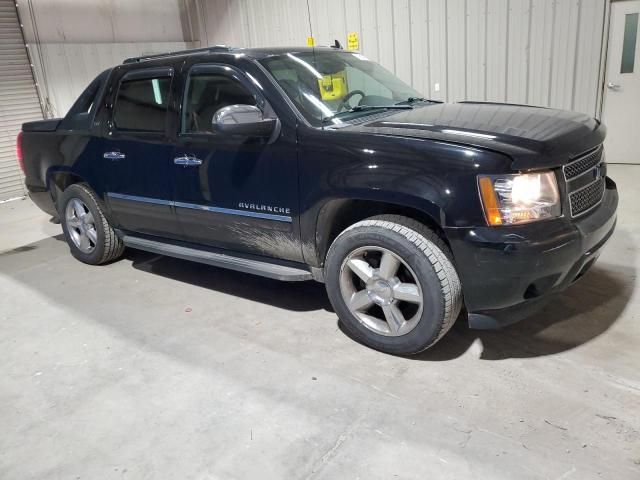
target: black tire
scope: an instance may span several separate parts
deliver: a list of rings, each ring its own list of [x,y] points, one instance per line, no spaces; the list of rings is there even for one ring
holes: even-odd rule
[[[114,260],[122,256],[125,247],[123,243],[109,224],[103,213],[95,194],[90,188],[83,184],[73,184],[63,191],[58,203],[59,211],[59,215],[64,234],[70,249],[72,255],[77,259],[85,263],[93,265],[103,264]],[[65,213],[67,206],[74,199],[79,199],[87,208],[93,216],[97,237],[94,248],[90,253],[86,253],[80,250],[75,244],[71,236]]]
[[[432,346],[445,335],[458,318],[463,302],[461,284],[452,260],[452,254],[443,240],[434,232],[424,225],[414,220],[396,215],[381,215],[356,223],[342,232],[333,242],[327,255],[325,269],[326,288],[331,302],[346,333],[359,342],[374,349],[392,354],[406,355],[418,353]],[[365,246],[382,247],[399,256],[415,273],[424,297],[422,311],[416,326],[404,335],[396,336],[386,336],[378,333],[362,324],[345,303],[340,287],[341,266],[350,253]]]

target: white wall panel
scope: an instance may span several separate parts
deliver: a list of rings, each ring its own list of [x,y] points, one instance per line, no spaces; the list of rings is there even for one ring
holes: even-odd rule
[[[597,114],[597,94],[606,0],[310,0],[311,20],[317,45],[329,45],[336,38],[345,44],[348,31],[359,32],[361,53],[379,62],[431,98],[453,101],[468,99],[473,100],[506,101],[577,110],[591,114]],[[207,38],[203,42],[210,44],[222,43],[237,46],[304,45],[309,34],[306,0],[201,0],[206,7]]]
[[[187,35],[185,31],[188,27],[186,3],[182,0],[21,0],[17,2],[21,19],[25,27],[25,34],[28,41],[33,42],[34,32],[30,19],[32,15],[36,21],[39,40],[43,43],[130,43],[183,40]]]
[[[466,89],[467,79],[465,74],[466,70],[467,54],[467,21],[466,8],[467,4],[466,0],[448,0],[445,5],[447,22],[446,24],[447,72],[447,98],[463,99],[467,99]]]
[[[509,0],[487,0],[486,5],[486,22],[485,26],[486,38],[485,86],[486,100],[490,101],[505,102],[507,94],[507,78],[508,52],[508,16]]]
[[[328,2],[321,0],[309,0],[314,37],[321,43],[325,45],[332,44],[334,39],[341,38],[345,38],[345,0],[335,0]],[[299,1],[296,3],[300,4],[303,17],[306,17],[306,1]],[[293,39],[293,43],[289,42],[288,45],[300,45],[299,40]],[[303,39],[310,35],[306,27]],[[301,22],[304,27],[305,22]]]
[[[487,32],[487,0],[476,0],[471,2],[465,1],[466,7],[465,17],[466,21],[465,37],[466,45],[465,55],[466,59],[465,94],[464,98],[479,98],[486,99],[486,93]]]
[[[412,81],[411,27],[410,0],[397,0],[392,4],[393,12],[393,21],[392,30],[394,51],[393,49],[395,73],[401,79],[410,84]]]
[[[427,13],[428,17],[429,45],[428,53],[431,82],[429,86],[429,91],[424,92],[427,97],[438,100],[444,100],[448,99],[447,91],[448,79],[447,69],[448,59],[447,36],[447,3],[442,1],[432,1],[428,1],[428,8]]]
[[[606,9],[604,2],[588,0],[580,0],[580,5],[575,60],[575,71],[572,92],[572,110],[584,112],[591,112],[597,109],[597,97],[591,93],[599,88],[599,82],[600,64],[597,60],[601,51],[603,44],[600,34],[602,27],[602,20],[605,15]]]
[[[553,40],[555,23],[554,19],[557,1],[547,0],[534,0],[531,4],[531,29],[529,39],[530,54],[528,76],[528,92],[524,102],[536,105],[548,105],[551,74],[551,57],[556,46]]]
[[[56,117],[64,116],[78,96],[101,71],[121,63],[125,58],[190,48],[191,44],[184,42],[159,42],[141,43],[50,43],[41,45],[39,49],[31,49],[37,78],[43,78],[42,67],[46,70],[47,86],[46,90],[48,102],[49,116]],[[38,55],[42,55],[42,64]]]
[[[378,54],[377,58],[380,63],[387,67],[390,71],[395,72],[395,63],[394,32],[393,17],[394,13],[392,0],[375,0],[372,5],[375,7],[377,20],[376,29],[378,44]]]
[[[412,77],[409,83],[415,87],[418,91],[429,93],[431,82],[429,63],[429,32],[428,9],[428,3],[423,0],[410,0],[409,6],[410,12],[410,22],[409,24],[410,36],[408,40],[409,58],[412,73]],[[403,45],[399,44],[396,49],[402,49]]]
[[[556,3],[556,8],[553,20],[553,54],[551,58],[551,73],[548,103],[566,109],[572,109],[572,95],[568,95],[567,92],[572,92],[573,88],[576,55],[578,24],[578,16],[580,3],[575,1],[561,1]]]
[[[348,32],[361,32],[361,11],[360,2],[356,0],[344,0],[345,29]]]
[[[513,103],[526,103],[527,99],[529,63],[530,55],[529,41],[531,34],[531,0],[509,0],[508,5],[508,11],[506,44],[507,48],[506,71],[506,101]]]
[[[468,100],[504,101],[572,109],[592,114],[598,113],[599,64],[606,0],[309,0],[312,28],[317,45],[329,45],[335,38],[345,44],[348,31],[359,32],[361,53],[379,62],[431,98],[451,101]],[[43,80],[43,65],[49,78],[43,89],[55,114],[62,114],[89,79],[101,69],[120,62],[125,56],[200,45],[265,46],[304,45],[310,33],[307,0],[83,0],[43,0],[32,3],[34,12],[28,11],[26,0],[19,5],[29,42],[35,40],[30,18],[31,12],[37,21],[43,62],[36,62],[37,78]],[[36,48],[30,51],[38,59]]]
[[[377,60],[380,58],[378,44],[379,39],[378,34],[378,21],[377,8],[375,8],[375,0],[360,0],[361,12],[361,19],[360,44],[361,52],[366,56]],[[386,65],[387,69],[393,65]]]
[[[193,34],[194,0],[23,0],[18,3],[18,9],[30,55],[33,62],[40,95],[47,116],[62,116],[86,86],[100,71],[120,63],[127,57],[184,49],[193,46]],[[249,31],[241,22],[249,17],[248,11],[240,11],[235,4],[222,12],[227,21],[221,23],[242,32]],[[219,5],[213,10],[219,12]]]

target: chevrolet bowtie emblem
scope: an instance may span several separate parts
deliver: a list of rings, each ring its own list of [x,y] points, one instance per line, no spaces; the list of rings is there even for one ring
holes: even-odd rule
[[[597,165],[593,170],[593,176],[594,180],[597,180],[601,178],[602,176],[602,165]]]

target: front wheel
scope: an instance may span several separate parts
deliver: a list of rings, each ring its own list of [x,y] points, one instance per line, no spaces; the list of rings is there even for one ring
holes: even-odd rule
[[[331,245],[326,259],[326,287],[331,302],[343,326],[352,337],[371,348],[394,354],[415,354],[432,346],[450,329],[458,316],[462,305],[461,285],[447,246],[435,233],[417,221],[396,215],[385,215],[358,222],[341,233]]]

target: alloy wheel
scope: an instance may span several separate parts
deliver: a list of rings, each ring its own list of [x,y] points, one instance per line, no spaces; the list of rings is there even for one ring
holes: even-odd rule
[[[418,278],[410,267],[397,254],[383,247],[369,246],[356,249],[347,256],[342,264],[340,272],[340,289],[344,300],[351,313],[368,329],[385,336],[401,336],[413,330],[417,325],[422,314],[424,298]]]
[[[83,201],[77,198],[71,198],[67,204],[65,212],[65,218],[70,237],[76,247],[82,252],[87,254],[92,252],[96,248],[97,240],[97,232],[93,215]]]

